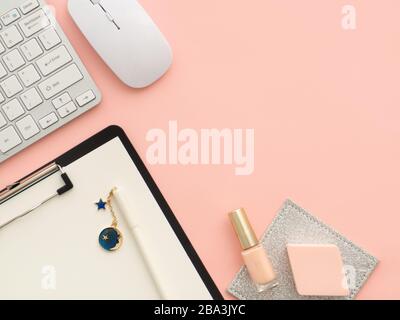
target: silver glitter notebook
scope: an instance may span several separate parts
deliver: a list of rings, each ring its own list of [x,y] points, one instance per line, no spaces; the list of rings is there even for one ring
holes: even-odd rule
[[[236,276],[228,289],[229,293],[242,300],[280,300],[284,299],[291,300],[295,299],[302,300],[311,300],[322,299],[326,300],[337,299],[354,299],[361,288],[377,265],[378,260],[332,229],[301,208],[291,201],[287,200],[274,220],[262,237],[261,241],[268,253],[277,275],[278,286],[262,293],[258,293],[247,272],[246,268],[243,266]],[[296,290],[291,270],[286,247],[287,243],[300,244],[334,244],[340,249],[351,294],[347,297],[305,296],[299,295]]]

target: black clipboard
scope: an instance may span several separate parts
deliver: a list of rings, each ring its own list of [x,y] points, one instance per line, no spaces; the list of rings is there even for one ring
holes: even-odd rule
[[[11,196],[7,197],[2,201],[4,202],[29,188],[32,184],[26,184],[27,179],[35,176],[38,172],[48,171],[48,175],[42,174],[39,178],[35,180],[34,184],[38,183],[54,172],[54,169],[60,169],[67,166],[115,138],[119,138],[133,162],[137,168],[145,182],[162,211],[185,251],[205,285],[213,299],[218,300],[223,300],[223,297],[211,277],[194,248],[165,199],[140,157],[122,128],[114,125],[106,128],[52,161],[37,170],[31,174],[14,183],[5,189],[0,191],[0,195],[14,191]],[[49,201],[54,197],[68,191],[73,187],[73,183],[65,173],[61,171],[61,175],[65,184],[64,186],[57,190],[55,194],[44,201]],[[18,218],[30,213],[26,212]]]

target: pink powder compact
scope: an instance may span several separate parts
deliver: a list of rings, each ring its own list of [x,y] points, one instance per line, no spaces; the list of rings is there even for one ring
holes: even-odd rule
[[[348,296],[349,292],[340,250],[336,245],[328,244],[287,244],[287,250],[297,292],[301,295],[308,296]]]

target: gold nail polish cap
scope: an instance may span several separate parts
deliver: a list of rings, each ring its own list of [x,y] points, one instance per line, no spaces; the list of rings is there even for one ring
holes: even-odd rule
[[[259,242],[251,225],[246,214],[245,210],[243,208],[235,210],[229,213],[229,217],[232,224],[239,240],[242,248],[244,250],[248,249],[255,246],[259,244]]]

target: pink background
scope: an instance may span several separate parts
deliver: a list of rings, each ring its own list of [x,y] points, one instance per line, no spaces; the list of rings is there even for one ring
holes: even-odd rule
[[[169,40],[174,50],[174,65],[168,74],[156,84],[145,90],[133,90],[123,85],[111,72],[91,48],[67,14],[67,0],[48,0],[56,7],[58,19],[102,91],[105,98],[100,106],[6,162],[0,165],[0,179],[3,186],[49,161],[110,124],[117,124],[123,127],[144,159],[148,145],[145,139],[147,131],[153,128],[167,129],[168,121],[177,120],[180,128],[254,128],[256,136],[255,173],[247,177],[236,177],[232,166],[148,166],[151,172],[220,289],[223,293],[241,264],[238,244],[225,213],[240,206],[247,208],[258,235],[264,231],[286,198],[291,198],[380,259],[381,263],[357,298],[363,299],[400,298],[400,244],[399,229],[400,151],[400,81],[400,4],[398,0],[365,1],[275,0],[195,0],[141,1]],[[357,31],[344,31],[341,27],[341,7],[346,4],[355,5],[358,15]]]

